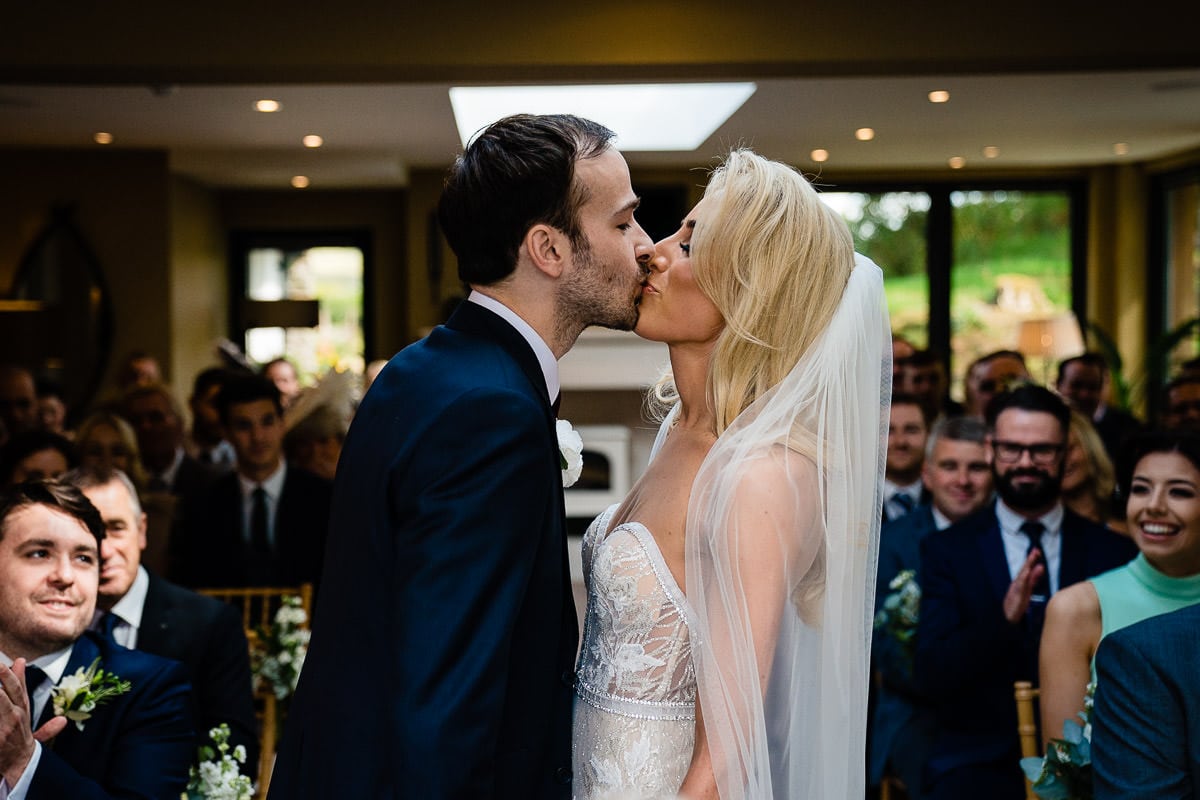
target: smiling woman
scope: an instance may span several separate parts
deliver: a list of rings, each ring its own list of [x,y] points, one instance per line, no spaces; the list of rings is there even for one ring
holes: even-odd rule
[[[1040,654],[1042,733],[1044,740],[1056,735],[1064,719],[1072,718],[1082,709],[1085,690],[1094,673],[1093,659],[1100,641],[1110,633],[1147,618],[1200,602],[1200,435],[1154,432],[1142,435],[1128,444],[1118,478],[1122,494],[1127,500],[1126,522],[1140,553],[1131,563],[1056,593],[1048,606]]]

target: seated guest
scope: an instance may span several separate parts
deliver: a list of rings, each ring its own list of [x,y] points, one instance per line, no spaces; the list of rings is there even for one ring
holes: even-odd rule
[[[1089,352],[1060,362],[1057,375],[1056,388],[1072,407],[1090,419],[1104,444],[1105,449],[1111,459],[1115,458],[1123,440],[1143,429],[1141,422],[1127,412],[1108,405],[1104,400],[1105,393],[1110,388],[1111,378],[1106,360],[1098,353]]]
[[[1131,563],[1063,590],[1054,597],[1047,609],[1040,664],[1042,731],[1043,739],[1061,736],[1063,719],[1073,719],[1083,707],[1086,688],[1092,677],[1093,658],[1099,644],[1108,634],[1146,618],[1200,602],[1200,434],[1153,432],[1139,435],[1127,442],[1121,477],[1122,494],[1127,497],[1128,530],[1140,553]]]
[[[204,491],[214,476],[214,472],[186,453],[184,446],[183,411],[171,390],[164,385],[155,383],[135,386],[122,397],[121,412],[134,428],[143,465],[148,475],[147,490],[153,492],[164,492],[185,500],[192,498]]]
[[[186,512],[189,519],[186,542],[188,578],[192,586],[282,586],[319,581],[332,495],[332,483],[286,462],[282,453],[284,423],[279,391],[272,382],[257,375],[236,376],[225,384],[217,400],[223,426],[237,454],[237,471],[219,477],[195,509]]]
[[[1080,412],[1072,410],[1071,419],[1062,485],[1062,495],[1065,506],[1077,514],[1118,531],[1124,530],[1124,520],[1115,518],[1113,505],[1115,482],[1114,469],[1103,443],[1091,422]]]
[[[64,480],[80,489],[99,511],[107,533],[101,544],[102,565],[95,628],[121,645],[184,663],[191,683],[197,726],[197,746],[208,744],[208,732],[223,722],[230,726],[230,746],[244,745],[248,754],[244,772],[255,778],[258,749],[248,648],[240,614],[233,606],[174,585],[141,565],[141,555],[146,545],[146,516],[139,503],[137,492],[127,476],[118,471],[107,473],[83,469],[68,474]]]
[[[1030,380],[1023,355],[1017,351],[1007,350],[997,350],[979,357],[968,368],[964,379],[965,399],[965,413],[983,419],[990,401],[997,395],[1013,388],[1016,384]]]
[[[6,436],[10,436],[39,427],[36,390],[33,374],[27,368],[14,364],[0,364],[0,445]]]
[[[987,410],[988,446],[998,500],[944,530],[931,533],[921,542],[921,604],[916,640],[915,675],[918,686],[934,701],[939,731],[926,768],[926,796],[935,800],[1009,800],[1022,797],[1024,778],[1018,765],[1020,752],[1012,684],[1018,680],[1036,681],[1044,605],[1054,592],[1128,562],[1137,552],[1130,541],[1063,508],[1060,495],[1070,409],[1053,391],[1028,383],[994,398]]]
[[[162,370],[156,357],[143,350],[133,350],[127,354],[117,374],[117,383],[119,391],[123,393],[135,387],[159,384],[163,382]]]
[[[885,471],[884,498],[882,513],[884,523],[901,518],[917,506],[928,501],[928,493],[920,478],[925,453],[929,421],[928,412],[915,396],[893,393],[891,405]]]
[[[1200,377],[1189,374],[1183,374],[1171,380],[1165,387],[1162,420],[1162,428],[1170,430],[1185,430],[1200,431]]]
[[[284,357],[278,357],[268,362],[262,367],[261,375],[273,382],[279,391],[281,404],[284,409],[288,409],[301,392],[301,386],[296,369],[292,362]]]
[[[86,631],[94,612],[100,575],[100,544],[104,536],[103,522],[93,505],[74,487],[52,482],[22,484],[0,495],[0,682],[6,695],[0,705],[0,790],[11,800],[104,800],[108,798],[178,798],[187,784],[189,765],[195,757],[195,740],[185,670],[179,663],[120,647],[108,639]],[[128,684],[127,690],[98,704],[86,718],[72,724],[57,712],[51,699],[60,684],[93,664]]]
[[[192,426],[190,434],[190,452],[197,459],[217,472],[222,473],[232,470],[236,457],[231,444],[225,438],[215,400],[230,372],[222,367],[210,367],[199,372],[194,380],[192,393],[189,399],[189,406],[192,413]]]
[[[61,385],[54,381],[42,379],[36,382],[39,421],[41,429],[73,439],[73,434],[67,429],[68,407],[66,401],[66,397]]]
[[[881,532],[875,607],[878,613],[890,590],[888,585],[903,570],[915,570],[920,585],[919,543],[932,531],[941,530],[982,508],[991,498],[992,476],[985,449],[985,428],[982,420],[961,416],[940,419],[930,434],[922,471],[923,481],[931,496],[931,503],[920,506],[902,518],[884,525]],[[873,671],[880,679],[873,715],[868,757],[869,785],[877,786],[888,769],[904,782],[909,800],[922,798],[921,777],[936,731],[936,724],[931,705],[914,684],[910,662],[893,639],[877,631],[872,648]]]
[[[1196,690],[1196,667],[1200,660],[1200,604],[1150,618],[1105,637],[1096,654],[1097,689],[1095,699],[1091,748],[1095,800],[1190,800],[1200,795],[1200,694]]]
[[[287,462],[330,481],[334,479],[342,445],[348,429],[348,420],[331,405],[320,405],[296,420],[298,413],[295,405],[289,413],[290,424],[283,441]]]
[[[13,436],[0,451],[0,486],[7,486],[28,481],[35,481],[56,478],[78,464],[77,449],[71,441],[58,434],[40,430],[32,430]]]
[[[86,468],[104,472],[119,470],[128,476],[140,491],[146,488],[146,476],[141,461],[136,435],[132,427],[124,418],[111,411],[99,411],[88,416],[78,427],[75,441],[80,453],[80,465]]]
[[[916,351],[906,359],[902,370],[903,386],[893,386],[895,391],[917,397],[926,409],[929,420],[934,420],[943,416],[955,416],[963,414],[963,406],[949,397],[945,366],[941,357],[934,351],[926,349]]]

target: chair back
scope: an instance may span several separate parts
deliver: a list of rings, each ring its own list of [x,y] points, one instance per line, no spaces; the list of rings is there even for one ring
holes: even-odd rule
[[[1040,691],[1033,687],[1030,681],[1018,681],[1013,684],[1018,723],[1017,727],[1022,757],[1042,757],[1035,704]],[[1025,778],[1026,800],[1038,800],[1032,789],[1032,782]]]
[[[290,595],[300,597],[302,608],[310,621],[313,591],[313,584],[306,582],[297,586],[281,587],[230,587],[197,589],[199,593],[219,599],[237,607],[242,613],[243,626],[249,636],[259,628],[269,628],[273,621],[274,615],[281,605],[284,597]]]
[[[255,691],[254,698],[256,717],[259,724],[259,751],[260,755],[258,775],[256,782],[256,798],[266,798],[275,760],[276,741],[279,723],[277,701],[270,687],[262,686]]]

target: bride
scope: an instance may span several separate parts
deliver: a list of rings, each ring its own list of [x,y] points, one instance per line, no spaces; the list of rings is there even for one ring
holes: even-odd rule
[[[849,230],[804,178],[787,166],[737,149],[712,176],[702,199],[674,235],[658,243],[640,306],[639,336],[668,343],[671,367],[652,395],[666,413],[650,464],[627,498],[594,520],[583,541],[588,601],[578,675],[573,737],[575,796],[582,799],[662,797],[837,800],[862,797],[871,617],[891,376],[889,330],[880,269],[854,252]]]

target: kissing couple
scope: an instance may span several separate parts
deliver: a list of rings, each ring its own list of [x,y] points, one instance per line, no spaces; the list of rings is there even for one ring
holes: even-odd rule
[[[471,293],[444,325],[396,355],[375,379],[349,430],[338,469],[324,576],[309,650],[278,755],[269,800],[301,798],[580,798],[858,798],[862,796],[872,603],[890,392],[890,332],[880,268],[855,252],[847,226],[797,171],[741,148],[728,154],[675,234],[654,244],[635,220],[639,202],[611,130],[578,117],[518,115],[500,120],[477,134],[448,175],[437,215]],[[555,421],[559,393],[558,362],[589,324],[625,330],[669,346],[670,368],[650,393],[662,421],[650,462],[629,495],[594,521],[583,539],[588,602],[581,649],[567,558],[563,493]]]

